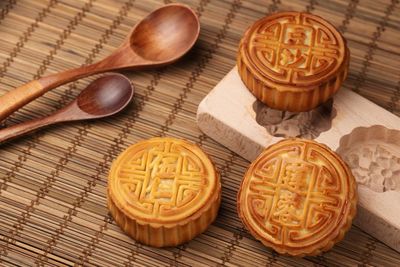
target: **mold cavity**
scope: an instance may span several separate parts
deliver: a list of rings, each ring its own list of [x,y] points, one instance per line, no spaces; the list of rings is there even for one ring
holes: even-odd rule
[[[353,174],[360,185],[366,186],[376,192],[383,192],[391,190],[400,192],[400,131],[388,129],[382,126],[374,126],[367,128],[360,127],[353,130],[350,134],[343,137],[340,141],[340,145],[337,151],[347,163],[351,169]]]
[[[336,111],[333,107],[333,101],[332,99],[313,110],[306,112],[301,112],[299,113],[277,110],[270,108],[260,101],[256,100],[253,105],[253,109],[256,114],[256,120],[258,124],[266,128],[266,129],[272,136],[279,137],[296,137],[310,139],[316,139],[321,133],[330,129],[332,120],[336,115]]]

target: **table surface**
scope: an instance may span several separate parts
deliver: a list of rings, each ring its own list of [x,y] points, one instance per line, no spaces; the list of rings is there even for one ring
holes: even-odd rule
[[[360,94],[396,114],[400,115],[400,49],[398,43],[400,36],[400,4],[398,0],[318,0],[303,1],[299,0],[184,0],[199,14],[202,28],[200,38],[193,50],[178,63],[161,69],[138,72],[125,72],[136,88],[135,100],[125,111],[111,118],[87,122],[76,122],[53,126],[2,146],[0,150],[0,265],[11,266],[53,265],[118,266],[262,266],[353,266],[357,265],[400,266],[400,254],[353,226],[344,239],[331,250],[319,256],[299,259],[279,255],[253,239],[244,228],[236,214],[236,194],[248,162],[203,134],[197,127],[195,118],[197,106],[202,99],[234,65],[238,43],[244,31],[255,20],[273,12],[292,10],[312,12],[332,22],[345,36],[351,51],[350,75],[343,86]],[[156,136],[173,136],[187,139],[197,143],[209,154],[221,173],[223,199],[218,218],[207,231],[192,241],[179,247],[158,249],[138,244],[122,232],[109,214],[106,205],[107,172],[114,158],[132,143]],[[0,95],[35,78],[96,61],[111,53],[123,40],[134,24],[152,10],[169,2],[156,0],[2,0],[0,5]],[[9,118],[2,127],[50,114],[75,98],[95,76],[62,86],[44,95]]]

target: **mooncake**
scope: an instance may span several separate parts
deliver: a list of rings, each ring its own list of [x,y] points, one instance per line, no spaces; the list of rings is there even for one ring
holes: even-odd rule
[[[286,139],[271,146],[264,150],[250,166],[245,175],[238,194],[238,210],[239,216],[250,233],[264,244],[280,253],[295,256],[316,255],[331,248],[334,244],[341,240],[350,227],[356,213],[357,195],[356,181],[348,167],[340,157],[326,146],[313,141],[298,139]]]
[[[108,184],[108,207],[116,222],[126,233],[139,242],[148,245],[158,247],[175,246],[188,241],[204,231],[216,218],[220,203],[221,193],[221,186],[218,174],[210,159],[198,146],[187,141],[173,138],[154,138],[136,143],[124,151],[113,163],[109,173]]]
[[[240,42],[237,60],[238,70],[242,80],[248,89],[261,101],[272,108],[285,111],[302,112],[313,109],[330,98],[336,93],[347,76],[350,55],[344,38],[332,25],[319,16],[300,12],[281,12],[261,19],[254,23],[246,32]]]

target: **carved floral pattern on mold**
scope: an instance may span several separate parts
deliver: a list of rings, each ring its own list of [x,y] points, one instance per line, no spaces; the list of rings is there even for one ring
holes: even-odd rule
[[[253,105],[253,109],[256,114],[256,120],[258,124],[266,128],[267,131],[272,135],[276,137],[296,137],[308,139],[316,139],[321,133],[330,129],[332,120],[336,115],[336,112],[333,107],[333,101],[332,99],[311,111],[298,113],[285,111],[276,110],[269,107],[260,101],[256,100]]]
[[[370,143],[372,144],[363,144],[362,146],[354,145],[354,149],[350,150],[345,156],[344,159],[349,165],[358,183],[364,185],[377,192],[383,192],[391,190],[398,191],[400,192],[400,159],[399,155],[395,155],[392,150],[387,148],[384,144]]]

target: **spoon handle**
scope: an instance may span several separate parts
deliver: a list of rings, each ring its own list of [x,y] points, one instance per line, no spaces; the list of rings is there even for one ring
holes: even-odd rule
[[[100,62],[94,64],[81,67],[76,69],[68,70],[64,72],[50,75],[30,82],[17,88],[12,90],[5,94],[0,97],[0,122],[17,110],[50,90],[66,83],[71,82],[84,77],[97,73],[103,72],[109,70],[100,65]]]
[[[52,116],[52,115],[47,117],[33,120],[14,125],[7,128],[3,129],[0,130],[0,144],[2,144],[10,140],[33,131],[41,128],[55,123],[60,122],[57,116]]]

